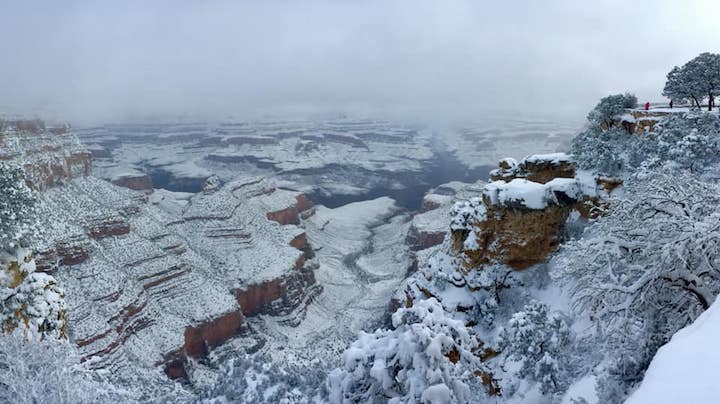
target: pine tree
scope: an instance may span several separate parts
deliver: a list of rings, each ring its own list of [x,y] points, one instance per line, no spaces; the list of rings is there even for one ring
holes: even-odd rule
[[[26,186],[23,171],[19,168],[0,162],[0,218],[0,251],[12,252],[18,248],[27,246],[28,239],[37,233],[36,220],[36,199],[34,193]]]
[[[707,97],[708,101],[708,110],[712,110],[715,98],[720,94],[720,54],[716,54],[705,52],[691,60],[681,67],[675,67],[668,73],[665,87],[662,94],[674,100],[680,100],[687,99],[691,100],[699,107],[702,100]]]
[[[23,170],[0,162],[0,240],[0,326],[3,332],[13,332],[19,328],[30,338],[37,333],[43,338],[48,335],[66,338],[66,307],[63,289],[58,286],[54,278],[47,274],[35,272],[36,267],[30,250],[26,249],[31,241],[31,237],[37,234],[36,217],[36,196],[25,184]]]
[[[475,401],[482,392],[480,373],[485,369],[478,356],[482,345],[461,320],[452,319],[435,298],[417,301],[412,307],[402,308],[393,314],[393,330],[378,330],[373,333],[362,333],[359,338],[344,354],[342,366],[330,373],[327,384],[331,402],[342,403],[369,402],[393,402],[464,403]]]
[[[571,292],[573,307],[580,316],[590,317],[596,326],[595,344],[606,352],[614,366],[615,380],[623,380],[629,384],[615,389],[625,389],[640,379],[657,349],[681,328],[693,321],[714,301],[720,290],[720,195],[717,185],[705,182],[676,169],[651,172],[639,172],[626,182],[625,196],[611,200],[609,212],[586,229],[582,239],[569,241],[551,261],[551,276]]]
[[[554,313],[548,313],[547,305],[537,302],[531,302],[525,306],[523,310],[514,314],[500,334],[500,348],[505,356],[505,360],[517,363],[518,368],[515,374],[516,378],[539,383],[540,392],[544,394],[554,394],[562,392],[568,387],[570,379],[568,354],[571,350],[571,333],[567,322],[561,315]]]

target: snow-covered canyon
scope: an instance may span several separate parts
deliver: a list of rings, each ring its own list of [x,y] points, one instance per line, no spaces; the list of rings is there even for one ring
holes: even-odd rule
[[[321,122],[291,122],[111,125],[76,130],[80,141],[69,131],[53,137],[33,133],[16,135],[12,159],[37,171],[44,227],[52,230],[43,235],[38,262],[43,269],[56,274],[68,291],[69,333],[85,360],[121,379],[140,376],[170,386],[166,377],[181,379],[198,388],[213,382],[219,368],[238,355],[248,354],[275,363],[302,368],[320,364],[322,368],[337,366],[340,355],[362,330],[370,331],[387,323],[394,295],[402,281],[433,253],[447,231],[449,209],[455,200],[468,198],[482,189],[474,182],[486,180],[497,156],[521,156],[523,141],[534,150],[555,151],[572,136],[568,126],[530,121],[508,125],[501,142],[449,146],[458,139],[469,139],[479,131],[490,137],[502,129],[459,129],[455,134],[370,120]],[[75,164],[66,173],[53,170],[55,161]],[[76,163],[68,158],[82,156]]]

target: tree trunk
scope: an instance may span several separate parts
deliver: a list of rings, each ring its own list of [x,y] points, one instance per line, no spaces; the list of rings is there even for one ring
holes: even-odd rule
[[[693,95],[692,98],[695,102],[695,103],[699,109],[700,107],[701,109],[701,106],[697,98]]]
[[[713,102],[714,100],[712,94],[712,93],[709,94],[708,105],[708,111],[712,111]]]

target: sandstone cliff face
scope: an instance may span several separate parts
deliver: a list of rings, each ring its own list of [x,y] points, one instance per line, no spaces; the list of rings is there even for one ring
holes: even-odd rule
[[[84,148],[73,134],[69,132],[67,126],[47,127],[44,122],[37,120],[15,120],[2,122],[0,132],[0,160],[10,161],[24,168],[28,185],[35,190],[41,190],[65,183],[71,179],[89,175],[91,170],[91,154]]]
[[[550,254],[554,253],[562,240],[566,222],[571,212],[575,211],[585,218],[589,215],[592,206],[599,203],[598,196],[600,192],[610,192],[619,185],[599,179],[575,177],[575,167],[569,156],[561,154],[531,156],[519,163],[508,159],[501,161],[500,168],[492,173],[496,181],[486,186],[483,192],[481,211],[468,225],[458,227],[451,231],[453,250],[464,257],[463,266],[467,269],[482,269],[485,265],[504,264],[519,271],[546,261]]]
[[[301,194],[296,196],[294,201],[289,201],[289,206],[283,208],[279,210],[268,212],[266,216],[268,220],[275,221],[282,225],[294,224],[295,225],[299,224],[301,217],[305,219],[312,214],[311,210],[313,206],[312,202],[304,195]]]
[[[75,235],[56,241],[46,248],[37,252],[36,264],[38,272],[43,272],[54,273],[60,265],[68,267],[76,265],[85,261],[89,258],[92,248],[89,242],[81,235]]]
[[[478,248],[464,249],[467,259],[463,264],[468,268],[479,268],[485,265],[498,263],[505,264],[515,269],[520,270],[545,261],[550,254],[555,252],[560,243],[564,227],[570,208],[558,206],[550,206],[543,210],[526,210],[503,208],[499,207],[488,211],[488,219],[478,223],[474,234],[467,236],[475,237]],[[461,236],[456,233],[453,237]]]
[[[111,180],[113,184],[135,190],[148,191],[152,191],[153,187],[152,182],[147,174],[143,173],[137,173],[133,174],[127,174],[121,175]]]

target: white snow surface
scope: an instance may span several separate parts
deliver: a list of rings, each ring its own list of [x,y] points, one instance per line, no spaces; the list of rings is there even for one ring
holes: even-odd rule
[[[540,162],[548,162],[554,164],[558,164],[564,162],[568,162],[572,160],[571,156],[565,153],[559,152],[554,153],[542,154],[534,154],[526,157],[522,160],[525,162],[535,163]]]
[[[717,379],[720,368],[720,351],[717,347],[720,336],[720,300],[716,302],[690,325],[677,332],[668,343],[659,349],[652,361],[639,388],[634,392],[626,402],[628,404],[661,404],[682,403],[705,404],[717,403],[720,396],[720,384]]]
[[[557,195],[562,194],[571,199],[576,201],[581,199],[583,195],[589,194],[594,195],[596,192],[594,188],[589,192],[585,192],[586,186],[579,180],[575,178],[556,178],[544,184],[535,182],[520,178],[516,178],[509,182],[501,180],[495,181],[486,185],[483,190],[483,194],[489,201],[491,205],[499,206],[522,207],[533,210],[540,210],[544,209],[549,205],[556,205],[562,202]]]
[[[526,207],[530,209],[539,210],[543,209],[548,205],[547,194],[547,187],[543,184],[538,183],[522,179],[513,179],[512,181],[506,182],[501,180],[493,182],[485,186],[484,195],[488,197],[492,205],[499,205],[518,204]]]

